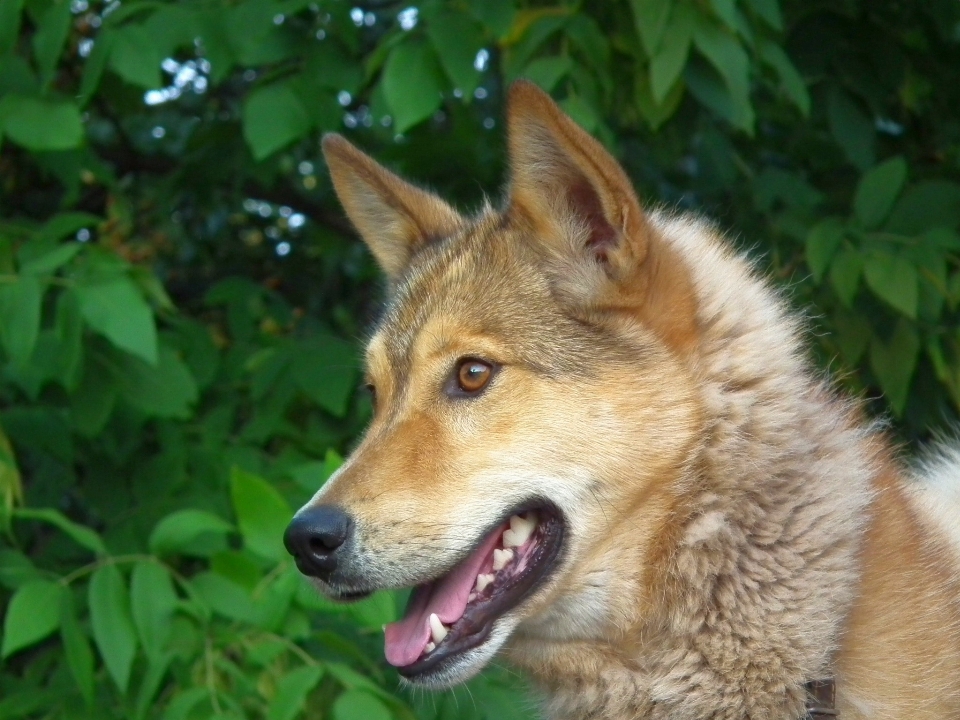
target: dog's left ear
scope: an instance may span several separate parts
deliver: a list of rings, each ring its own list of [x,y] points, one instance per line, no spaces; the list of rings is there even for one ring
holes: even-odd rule
[[[338,196],[349,218],[389,279],[393,281],[405,270],[417,248],[431,240],[453,234],[462,226],[461,216],[440,198],[407,182],[380,165],[339,135],[331,133],[323,137],[322,148]]]
[[[511,177],[508,214],[514,222],[529,227],[556,263],[563,293],[585,308],[620,311],[636,315],[678,350],[688,350],[695,340],[694,299],[690,275],[676,252],[661,239],[646,218],[629,178],[616,160],[597,141],[567,116],[546,93],[527,81],[517,81],[509,91],[507,118]]]

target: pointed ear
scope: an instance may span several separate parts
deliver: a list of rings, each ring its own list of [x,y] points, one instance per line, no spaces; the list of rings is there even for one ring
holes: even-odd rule
[[[507,118],[511,180],[508,211],[512,219],[531,228],[557,264],[565,294],[587,308],[626,311],[637,316],[660,333],[670,346],[689,347],[694,338],[694,298],[690,276],[679,257],[658,235],[646,218],[628,175],[604,147],[564,113],[547,94],[528,81],[516,81],[509,90]]]
[[[440,198],[405,181],[379,164],[337,134],[326,134],[322,141],[322,149],[331,174],[335,190],[349,218],[387,276],[393,281],[405,270],[417,248],[433,239],[455,233],[463,223],[461,216]]]

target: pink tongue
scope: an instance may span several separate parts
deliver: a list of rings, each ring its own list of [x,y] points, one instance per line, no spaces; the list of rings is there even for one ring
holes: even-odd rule
[[[475,586],[476,578],[490,559],[501,538],[504,527],[491,534],[477,550],[449,573],[432,583],[416,587],[413,591],[404,618],[385,627],[385,653],[387,661],[393,666],[400,667],[412,664],[419,658],[430,638],[429,616],[435,612],[442,622],[449,625],[460,619],[465,611],[468,596]]]

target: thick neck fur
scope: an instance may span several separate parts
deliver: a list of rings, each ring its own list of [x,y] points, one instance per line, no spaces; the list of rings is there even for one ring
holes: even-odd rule
[[[615,540],[599,553],[591,582],[585,581],[558,606],[565,622],[520,627],[510,650],[511,659],[528,670],[545,691],[548,718],[699,720],[705,718],[784,720],[802,715],[805,681],[834,674],[831,665],[841,623],[852,601],[856,580],[856,554],[876,469],[874,433],[859,426],[856,412],[811,371],[800,346],[800,327],[773,290],[758,278],[748,261],[728,250],[710,227],[690,218],[653,214],[652,224],[671,244],[690,269],[696,294],[699,342],[689,367],[702,393],[706,422],[701,444],[675,478],[664,478],[663,501],[633,507],[611,532]],[[669,488],[684,488],[671,497]]]

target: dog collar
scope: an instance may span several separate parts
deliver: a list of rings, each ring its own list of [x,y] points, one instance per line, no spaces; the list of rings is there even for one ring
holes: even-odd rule
[[[806,707],[806,713],[803,720],[837,720],[839,716],[835,706],[835,681],[832,677],[808,682],[805,686],[808,696]]]

